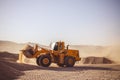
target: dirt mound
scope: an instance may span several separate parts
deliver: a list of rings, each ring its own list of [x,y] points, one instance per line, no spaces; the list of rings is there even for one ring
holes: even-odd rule
[[[0,80],[9,80],[7,79],[11,80],[17,78],[17,76],[19,76],[23,74],[22,72],[6,64],[2,62],[0,62],[0,68],[1,66],[0,71]]]
[[[15,62],[17,59],[18,55],[14,54],[11,54],[7,52],[0,52],[0,80],[9,80],[7,79],[11,80],[17,78],[17,76],[19,76],[23,74],[22,72],[12,67],[14,65],[10,63],[13,62],[11,63]]]
[[[80,57],[88,57],[92,56],[97,57],[104,57],[109,59],[113,61],[115,62],[113,63],[120,64],[120,57],[119,59],[120,53],[120,45],[118,44],[116,45],[111,45],[105,46],[101,46],[87,45],[89,46],[85,45],[70,45],[71,50],[72,49],[76,49],[79,50],[80,54]]]
[[[104,57],[85,57],[87,58],[83,58],[81,61],[81,63],[86,64],[109,64],[114,63],[112,61]]]
[[[26,64],[22,64],[16,63],[16,62],[18,58],[18,54],[14,54],[6,52],[0,52],[0,80],[9,80],[7,79],[11,80],[16,79],[20,76],[25,74],[21,71],[31,70],[35,69],[39,69],[39,67],[37,66]]]

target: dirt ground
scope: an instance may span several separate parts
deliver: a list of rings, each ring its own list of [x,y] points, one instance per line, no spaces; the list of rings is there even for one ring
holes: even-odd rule
[[[98,67],[91,65],[84,65],[80,66],[76,66],[72,68],[60,68],[56,66],[52,66],[48,68],[41,68],[27,71],[23,71],[25,75],[20,76],[19,79],[16,80],[34,80],[32,79],[37,80],[120,80],[120,70],[116,69],[114,69],[114,67],[118,67],[118,65],[106,65],[109,66],[109,67],[110,68],[106,67],[101,66],[103,67],[98,66],[100,67],[96,66]]]
[[[28,64],[24,64],[16,63],[16,61],[18,57],[18,55],[17,54],[13,54],[5,52],[1,52],[3,53],[0,53],[0,80],[120,80],[120,64],[84,64],[76,63],[76,65],[75,66],[70,68],[66,67],[62,68],[63,67],[58,67],[57,65],[53,64],[51,64],[51,66],[47,68],[42,67],[38,66],[35,63],[34,65]]]

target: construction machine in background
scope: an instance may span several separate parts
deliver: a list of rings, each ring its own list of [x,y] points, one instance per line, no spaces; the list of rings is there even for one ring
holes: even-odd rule
[[[49,67],[51,63],[55,63],[59,66],[62,67],[66,66],[67,67],[73,67],[76,61],[80,61],[81,59],[79,56],[79,51],[77,50],[69,49],[68,46],[70,45],[67,45],[66,49],[65,47],[65,43],[60,41],[58,42],[52,43],[51,45],[51,49],[44,48],[39,46],[36,44],[35,47],[33,47],[29,45],[27,45],[27,46],[25,49],[21,50],[20,54],[19,52],[19,62],[22,63],[23,61],[23,56],[27,57],[28,58],[36,58],[36,61],[37,65],[45,67]]]

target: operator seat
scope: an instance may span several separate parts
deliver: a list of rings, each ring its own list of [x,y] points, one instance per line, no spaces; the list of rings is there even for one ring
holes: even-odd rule
[[[55,43],[54,48],[53,50],[58,51],[58,45],[59,44]]]

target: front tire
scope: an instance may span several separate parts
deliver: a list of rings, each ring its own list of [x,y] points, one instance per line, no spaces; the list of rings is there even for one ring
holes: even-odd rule
[[[66,67],[73,67],[75,63],[75,61],[74,57],[69,56],[65,58],[65,63]]]
[[[38,57],[36,61],[36,62],[39,66],[48,67],[49,67],[51,63],[51,59],[49,55],[42,55]]]

